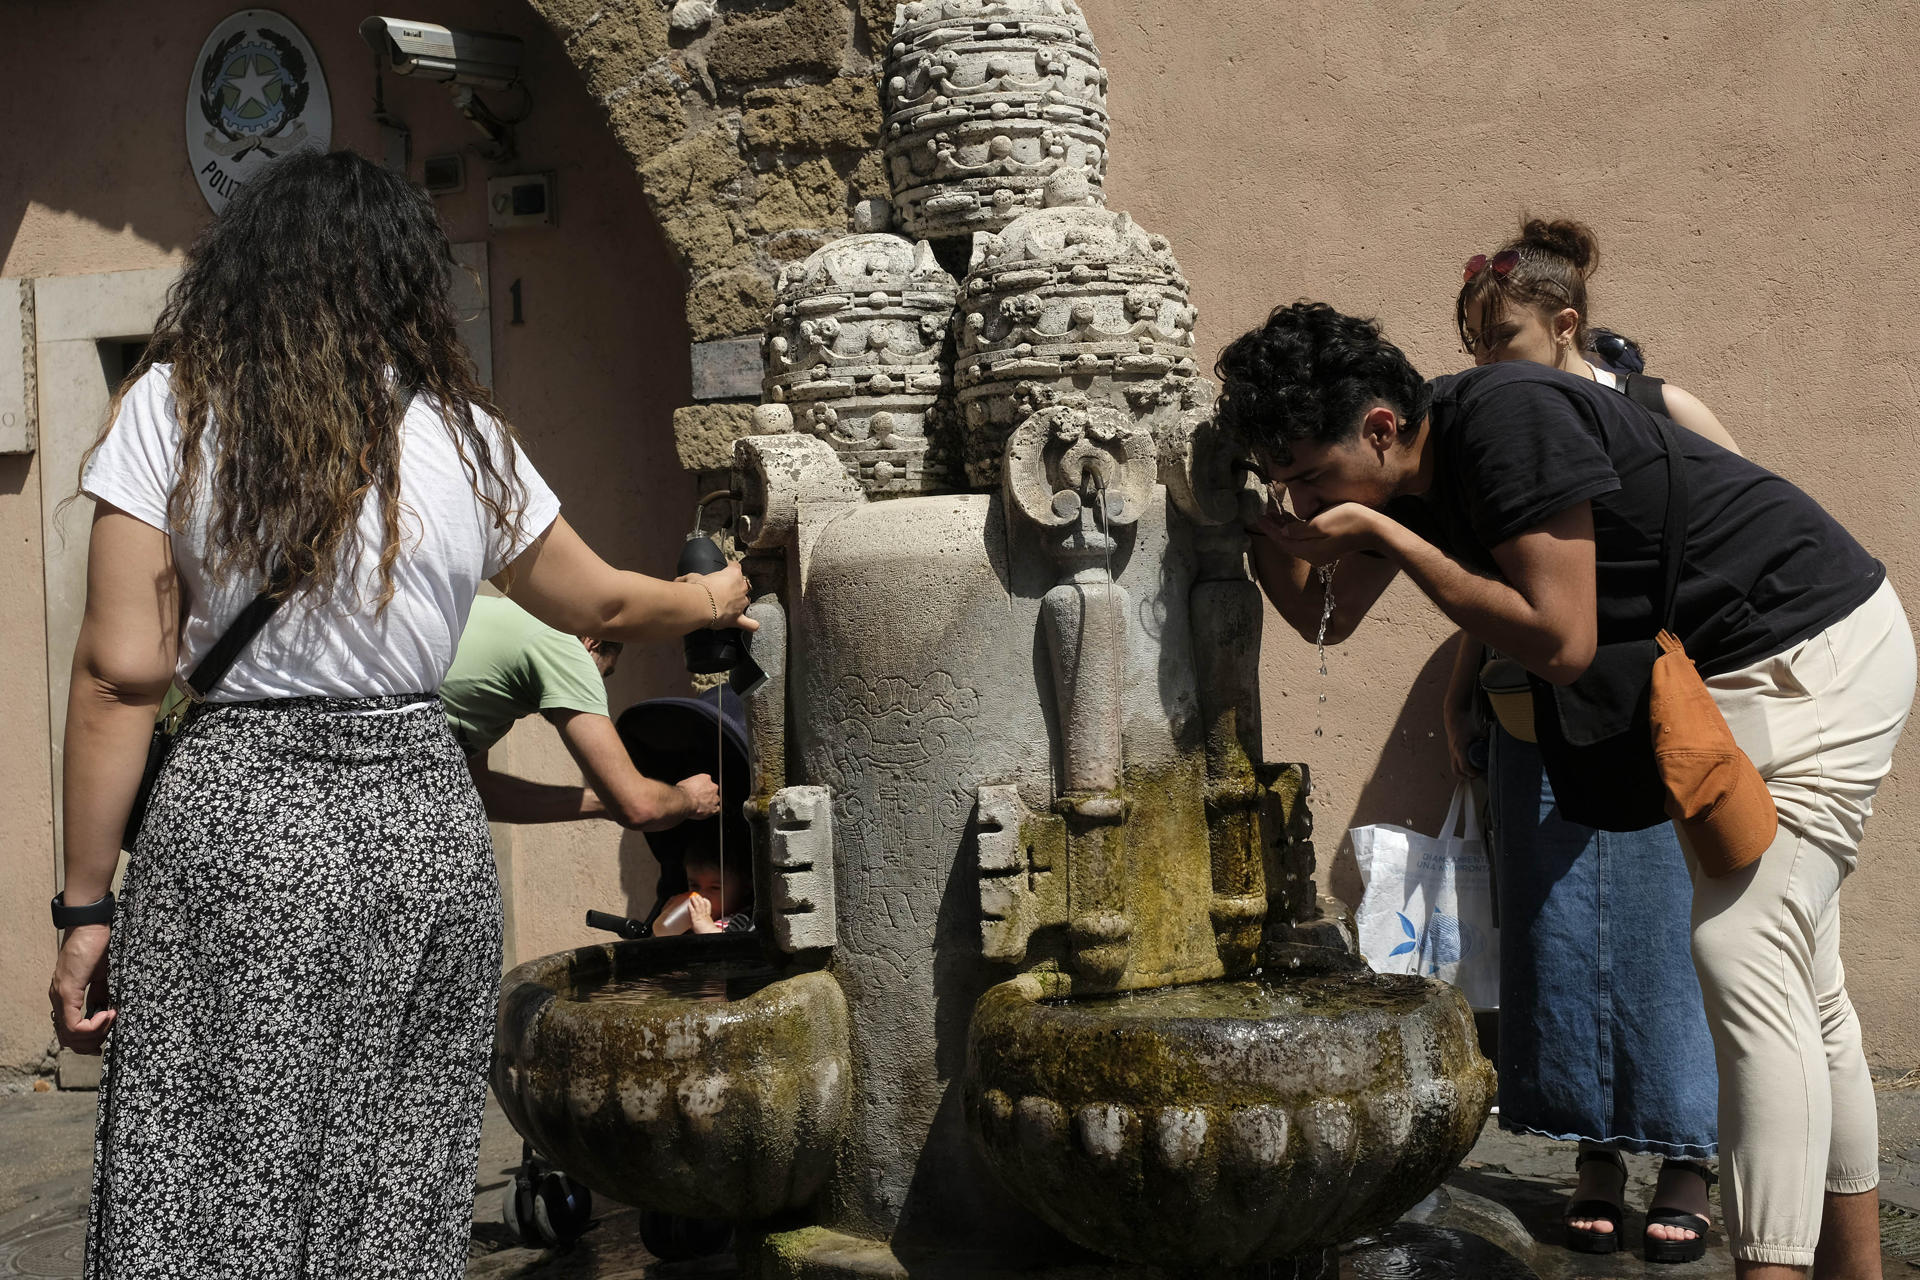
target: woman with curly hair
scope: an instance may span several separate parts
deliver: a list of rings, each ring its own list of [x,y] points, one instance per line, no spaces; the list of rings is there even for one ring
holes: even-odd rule
[[[65,879],[53,915],[65,932],[49,993],[60,1042],[79,1052],[104,1052],[86,1266],[90,1278],[458,1276],[463,1270],[501,949],[499,893],[482,805],[435,695],[479,585],[489,578],[551,627],[615,639],[660,639],[708,625],[744,625],[745,584],[737,569],[671,583],[609,568],[578,538],[475,375],[457,334],[450,249],[427,194],[353,153],[290,155],[245,188],[192,247],[145,358],[129,376],[83,469],[82,491],[94,500],[85,615],[75,651],[64,755]],[[117,905],[109,887],[159,704],[177,676],[184,686],[242,613],[267,619],[207,695],[195,701],[154,785]]]

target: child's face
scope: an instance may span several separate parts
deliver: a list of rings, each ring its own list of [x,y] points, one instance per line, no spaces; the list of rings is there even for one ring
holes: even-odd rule
[[[705,898],[714,905],[716,914],[731,914],[745,908],[751,895],[746,888],[746,877],[740,867],[728,867],[724,880],[719,866],[695,864],[687,868],[689,889]]]

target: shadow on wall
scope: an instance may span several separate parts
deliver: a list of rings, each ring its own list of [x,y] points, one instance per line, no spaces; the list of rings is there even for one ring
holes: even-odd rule
[[[1450,637],[1425,661],[1415,678],[1371,773],[1354,802],[1352,823],[1355,827],[1390,822],[1430,834],[1437,833],[1457,781],[1452,776],[1444,736],[1443,701],[1453,662],[1454,640]],[[1316,844],[1322,851],[1322,889],[1350,904],[1358,904],[1363,888],[1347,831],[1338,832],[1337,848],[1330,857],[1324,851],[1335,846],[1333,833],[1322,830],[1316,833]]]
[[[25,490],[31,470],[32,459],[31,455],[12,455],[0,458],[0,495],[18,495]]]

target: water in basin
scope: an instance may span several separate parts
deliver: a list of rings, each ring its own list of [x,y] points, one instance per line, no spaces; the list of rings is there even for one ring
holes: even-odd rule
[[[638,975],[613,977],[570,989],[566,997],[574,1002],[643,1005],[659,1002],[725,1002],[743,999],[765,988],[780,976],[778,969],[758,961],[743,959],[721,959]]]
[[[1356,1010],[1415,1011],[1428,999],[1428,988],[1423,980],[1406,976],[1359,973],[1269,982],[1256,980],[1216,981],[1109,996],[1052,998],[1042,1002],[1051,1006],[1083,1010],[1111,1018],[1151,1020],[1178,1019],[1235,1019],[1262,1020],[1280,1016],[1305,1014],[1331,1016]]]

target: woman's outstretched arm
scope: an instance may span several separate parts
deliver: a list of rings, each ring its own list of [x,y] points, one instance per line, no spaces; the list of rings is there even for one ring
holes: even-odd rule
[[[623,641],[667,640],[704,627],[736,627],[756,631],[758,623],[741,615],[749,603],[747,582],[738,564],[714,573],[668,581],[614,568],[599,557],[560,516],[494,582],[502,591],[541,621],[568,634]]]

